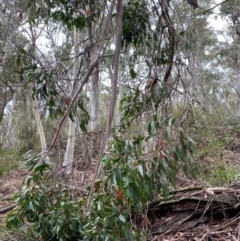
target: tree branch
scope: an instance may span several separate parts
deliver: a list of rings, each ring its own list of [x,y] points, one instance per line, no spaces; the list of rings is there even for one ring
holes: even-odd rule
[[[114,66],[113,68],[114,72],[113,77],[111,83],[112,89],[110,101],[110,105],[106,127],[106,131],[104,136],[99,155],[99,158],[97,164],[92,182],[91,188],[88,199],[87,207],[87,211],[89,211],[91,202],[91,198],[94,190],[94,187],[98,173],[103,154],[104,153],[106,144],[109,138],[109,135],[112,122],[114,114],[114,110],[116,102],[117,96],[117,90],[118,76],[120,57],[121,44],[122,36],[122,23],[123,13],[122,4],[122,0],[117,0],[117,16],[118,14],[117,23],[117,27],[115,49],[114,62]]]
[[[44,152],[45,153],[41,153],[41,158],[29,173],[28,175],[32,174],[37,166],[41,163],[42,163],[45,158],[49,153],[50,151],[55,145],[61,132],[64,125],[65,121],[69,114],[73,105],[77,99],[82,90],[84,86],[87,82],[90,76],[97,65],[100,57],[100,54],[102,50],[104,45],[104,41],[106,37],[107,30],[109,29],[110,21],[112,17],[112,14],[116,0],[113,0],[111,4],[110,10],[108,14],[107,19],[100,44],[99,50],[97,55],[95,61],[91,64],[87,73],[83,79],[79,87],[74,91],[73,96],[70,103],[67,108],[64,115],[61,120],[56,133],[50,145]]]

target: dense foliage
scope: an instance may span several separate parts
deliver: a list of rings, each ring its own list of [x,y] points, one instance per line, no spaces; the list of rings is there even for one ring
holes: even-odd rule
[[[217,5],[212,8],[208,1],[154,0],[105,1],[83,0],[30,0],[26,1],[18,0],[13,8],[12,4],[6,2],[0,11],[0,52],[2,56],[0,67],[1,93],[7,94],[10,90],[12,95],[6,110],[6,99],[0,113],[6,113],[1,124],[1,138],[5,149],[14,149],[21,153],[26,151],[25,160],[29,173],[25,180],[22,192],[15,196],[16,208],[8,215],[7,228],[18,228],[26,223],[30,224],[28,229],[33,238],[41,237],[43,241],[104,240],[143,240],[147,235],[147,225],[145,217],[148,204],[160,196],[167,200],[170,190],[175,188],[178,176],[183,174],[189,178],[195,177],[199,165],[192,161],[195,154],[194,141],[202,156],[218,145],[222,147],[230,137],[226,136],[220,141],[218,133],[210,130],[209,126],[214,123],[220,130],[223,125],[228,126],[227,116],[231,115],[236,116],[240,110],[240,92],[237,48],[239,44],[238,19],[240,14],[233,9],[239,1],[224,1],[220,9],[224,17],[230,20],[231,26],[228,30],[231,41],[220,42],[213,29],[208,25],[211,12]],[[90,167],[94,169],[91,185],[79,192],[71,188],[67,180],[71,175],[73,167],[85,170]],[[214,168],[214,174],[228,182],[233,179],[227,177],[224,165]],[[56,177],[55,172],[65,177],[61,183]]]
[[[76,197],[69,189],[58,182],[50,180],[51,170],[51,165],[47,159],[44,160],[35,167],[33,174],[27,177],[25,181],[25,185],[21,194],[16,195],[15,200],[19,207],[8,216],[7,227],[18,227],[27,222],[33,223],[33,230],[45,240],[55,241],[59,240],[66,241],[75,238],[79,240],[141,240],[146,234],[139,227],[139,223],[135,220],[138,215],[140,220],[145,214],[144,209],[149,201],[151,201],[161,193],[166,199],[169,194],[169,190],[170,184],[174,185],[177,172],[181,167],[187,175],[192,175],[193,171],[190,165],[190,159],[187,153],[193,153],[194,150],[191,141],[185,142],[181,133],[180,138],[180,145],[174,148],[170,156],[162,143],[160,144],[158,152],[152,156],[150,161],[146,161],[142,151],[142,146],[147,140],[140,136],[136,137],[132,140],[123,140],[115,136],[111,142],[111,154],[105,155],[102,161],[103,169],[100,180],[96,182],[93,195],[91,202],[91,206],[87,209],[87,202],[86,198]],[[38,159],[28,154],[25,158],[31,171],[35,166]],[[155,120],[155,125],[156,131],[159,131],[158,125]],[[168,119],[168,124],[172,121]]]

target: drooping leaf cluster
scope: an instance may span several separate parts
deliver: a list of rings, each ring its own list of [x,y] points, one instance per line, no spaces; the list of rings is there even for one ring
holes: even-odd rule
[[[150,137],[157,134],[164,125],[170,135],[173,123],[172,118],[162,121],[155,118],[149,125],[149,137],[138,136],[131,140],[114,137],[111,142],[110,154],[106,154],[102,160],[103,170],[100,180],[96,182],[92,199],[92,204],[89,210],[86,210],[86,199],[83,197],[74,198],[67,186],[62,185],[57,182],[52,183],[47,177],[52,176],[51,165],[47,157],[39,163],[39,158],[33,157],[28,153],[25,159],[26,163],[34,172],[25,179],[25,186],[21,194],[16,195],[15,200],[18,207],[8,216],[7,225],[9,228],[22,226],[26,221],[33,224],[33,232],[41,236],[44,241],[69,241],[75,239],[86,241],[87,240],[101,241],[102,240],[143,240],[147,233],[140,229],[136,220],[140,220],[145,214],[144,208],[147,203],[160,194],[166,199],[169,195],[169,184],[175,184],[176,173],[181,169],[189,176],[192,172],[189,154],[194,154],[194,149],[190,140],[186,140],[181,132],[179,145],[174,148],[167,150],[167,145],[161,141],[157,143],[156,150],[148,158],[142,151],[142,146],[148,142]]]
[[[133,44],[135,46],[142,44],[146,41],[146,38],[148,34],[148,30],[150,27],[149,19],[149,15],[146,1],[128,1],[126,5],[123,8],[123,27],[122,46],[123,46],[127,47],[129,44]]]
[[[95,19],[99,17],[100,13],[101,12],[99,8],[93,8],[91,2],[84,0],[70,0],[72,1],[64,0],[45,0],[40,3],[35,0],[28,0],[28,6],[34,8],[37,16],[46,19],[51,18],[55,21],[59,21],[68,27],[69,30],[73,30],[74,27],[81,30],[85,27],[88,22],[88,25],[91,21],[95,21]],[[29,20],[35,23],[35,16],[30,16]]]

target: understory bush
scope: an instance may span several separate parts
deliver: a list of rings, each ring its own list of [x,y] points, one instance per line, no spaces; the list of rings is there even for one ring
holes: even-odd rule
[[[141,135],[131,140],[124,140],[117,137],[114,137],[111,143],[111,154],[105,155],[102,161],[103,169],[101,179],[95,183],[94,192],[91,199],[91,204],[87,210],[87,201],[85,197],[73,198],[66,186],[51,181],[48,177],[48,173],[51,168],[51,162],[46,158],[36,165],[40,157],[27,157],[31,175],[26,178],[24,187],[21,193],[15,196],[15,201],[18,207],[8,216],[7,223],[7,228],[20,228],[25,222],[32,223],[31,233],[33,231],[40,235],[44,241],[93,240],[142,240],[147,233],[142,230],[138,227],[138,223],[134,221],[133,215],[137,215],[141,218],[144,214],[144,209],[147,202],[152,201],[156,195],[161,194],[167,199],[169,183],[174,185],[176,174],[181,168],[187,175],[191,175],[191,160],[188,154],[194,151],[191,141],[187,140],[185,142],[182,133],[180,136],[180,144],[174,148],[171,154],[167,152],[163,154],[155,153],[151,160],[146,161],[145,156],[142,152],[142,146],[146,140]]]
[[[71,241],[75,240],[90,241],[143,240],[147,234],[146,230],[141,229],[141,220],[145,218],[147,203],[162,195],[166,200],[169,194],[169,187],[175,186],[177,173],[181,171],[188,176],[193,176],[194,172],[191,163],[191,157],[195,151],[191,139],[185,136],[181,128],[174,126],[174,118],[154,115],[147,117],[148,123],[146,127],[147,131],[144,136],[136,135],[130,139],[117,136],[113,136],[109,144],[109,150],[102,158],[100,179],[94,183],[93,193],[88,193],[89,197],[73,197],[67,187],[55,181],[50,180],[49,175],[51,164],[48,158],[32,157],[29,153],[26,159],[31,172],[26,179],[22,192],[15,197],[17,208],[7,217],[7,228],[17,228],[27,222],[32,224],[32,230],[42,237],[43,241]],[[144,108],[152,106],[151,97],[159,104],[167,96],[164,89],[160,89],[143,102],[141,94],[139,90],[127,92],[121,100],[122,120],[121,131],[131,127],[132,121],[136,119]],[[151,149],[144,147],[152,145]]]
[[[19,167],[19,163],[18,161],[20,157],[18,153],[14,151],[2,150],[0,150],[0,176],[3,175],[10,173],[11,170],[17,168],[15,167]]]
[[[211,185],[217,186],[226,185],[230,185],[232,182],[237,180],[238,178],[239,180],[239,170],[238,172],[239,166],[237,170],[236,165],[223,163],[219,163],[215,165],[213,169],[205,178]]]

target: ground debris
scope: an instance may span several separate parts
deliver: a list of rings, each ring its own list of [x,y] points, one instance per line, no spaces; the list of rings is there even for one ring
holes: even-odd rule
[[[148,223],[147,228],[151,236],[148,240],[171,241],[179,240],[204,241],[231,240],[235,241],[240,240],[240,183],[235,183],[234,185],[227,187],[201,187],[187,188],[172,192],[168,200],[161,199],[150,204],[148,208],[148,216],[147,214]]]

